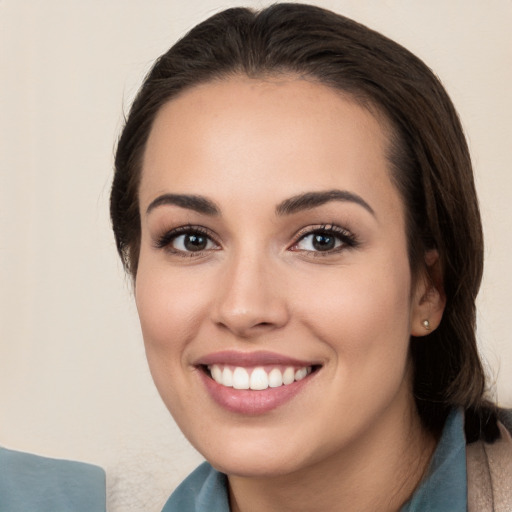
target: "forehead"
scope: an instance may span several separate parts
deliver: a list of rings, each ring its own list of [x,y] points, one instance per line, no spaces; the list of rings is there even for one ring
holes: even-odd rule
[[[185,91],[162,107],[155,119],[144,154],[141,187],[141,206],[151,199],[150,195],[172,191],[209,195],[209,186],[214,179],[218,186],[216,191],[227,198],[240,195],[249,182],[252,195],[258,193],[276,197],[280,193],[291,195],[307,190],[339,188],[341,178],[343,187],[360,190],[391,185],[387,155],[389,129],[382,117],[359,104],[350,96],[328,87],[311,81],[292,77],[273,78],[268,80],[234,77],[196,86]]]

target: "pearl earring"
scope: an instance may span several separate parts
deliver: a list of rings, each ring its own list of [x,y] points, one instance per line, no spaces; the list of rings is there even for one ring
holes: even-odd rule
[[[428,319],[425,319],[422,323],[423,327],[427,330],[430,330],[430,323]]]

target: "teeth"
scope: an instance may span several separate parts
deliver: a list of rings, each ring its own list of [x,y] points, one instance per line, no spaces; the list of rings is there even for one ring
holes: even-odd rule
[[[297,369],[293,367],[286,367],[283,372],[278,368],[272,368],[269,373],[262,367],[256,367],[251,370],[243,367],[231,367],[215,364],[208,367],[212,378],[218,383],[226,387],[243,390],[249,389],[254,390],[264,390],[269,387],[274,388],[289,384],[303,379],[312,372],[312,367],[305,367]]]
[[[225,367],[222,371],[222,379],[221,384],[222,384],[227,387],[232,387],[233,385],[233,375],[231,370],[227,367]]]
[[[308,373],[307,369],[305,368],[301,368],[295,372],[295,380],[299,381],[306,377]]]
[[[277,368],[273,368],[270,372],[268,376],[268,383],[271,388],[279,387],[283,384],[283,380],[281,371]]]
[[[250,377],[250,389],[255,390],[263,390],[269,388],[269,378],[267,374],[263,368],[258,367],[254,369]]]
[[[295,379],[295,371],[293,367],[287,367],[283,374],[283,384],[286,385],[291,384]]]
[[[217,383],[221,383],[223,382],[222,377],[223,372],[219,366],[217,365],[213,365],[210,369],[212,377]]]
[[[233,376],[232,383],[234,389],[249,389],[250,382],[249,379],[249,375],[246,369],[241,367],[236,367],[233,372]]]

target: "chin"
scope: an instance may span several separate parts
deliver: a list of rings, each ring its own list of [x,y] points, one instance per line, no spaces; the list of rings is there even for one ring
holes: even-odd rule
[[[315,463],[315,459],[321,459],[325,456],[323,448],[319,446],[315,449],[314,442],[305,442],[306,438],[311,436],[300,436],[299,428],[292,433],[286,428],[278,433],[275,427],[268,429],[263,428],[250,430],[232,428],[218,434],[215,439],[211,438],[207,444],[203,438],[200,443],[195,443],[193,437],[188,437],[192,444],[214,468],[223,473],[234,476],[257,478],[276,477],[291,474]]]
[[[264,456],[252,457],[246,453],[239,453],[228,457],[224,456],[211,458],[207,458],[208,462],[217,470],[228,475],[249,478],[269,478],[282,476],[291,474],[299,470],[305,466],[304,461],[294,460],[287,459],[285,454],[279,454],[278,458],[274,457],[269,457],[267,453]]]

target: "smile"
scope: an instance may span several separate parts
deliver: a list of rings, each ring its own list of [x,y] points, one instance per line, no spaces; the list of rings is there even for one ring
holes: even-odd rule
[[[225,387],[241,390],[248,390],[261,391],[270,388],[276,388],[289,385],[295,382],[303,379],[313,371],[313,367],[311,366],[296,368],[292,366],[282,367],[278,366],[270,367],[259,366],[250,368],[244,367],[218,364],[214,364],[207,367],[212,379],[219,384]]]
[[[206,355],[193,362],[194,366],[198,371],[196,374],[202,382],[206,391],[215,403],[231,413],[254,416],[269,413],[291,401],[304,390],[320,371],[324,365],[323,361],[311,360],[302,360],[272,352],[262,351],[247,353],[229,350]]]

